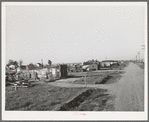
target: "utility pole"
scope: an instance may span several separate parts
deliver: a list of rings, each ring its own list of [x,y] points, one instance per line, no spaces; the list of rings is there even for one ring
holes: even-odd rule
[[[138,53],[139,63],[140,61],[140,50]]]
[[[84,78],[85,78],[85,87],[87,87],[87,80],[86,82],[87,78],[86,79],[87,75],[87,73]]]
[[[137,54],[136,56],[136,63],[137,61]]]
[[[41,59],[42,69],[43,67],[43,59]]]
[[[141,48],[143,52],[143,56],[142,60],[144,61],[144,55],[145,45],[141,45]]]

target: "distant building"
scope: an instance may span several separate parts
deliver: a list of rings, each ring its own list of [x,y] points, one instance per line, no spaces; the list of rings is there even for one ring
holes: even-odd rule
[[[9,69],[14,70],[15,69],[15,65],[11,65],[10,64]]]
[[[94,63],[95,64],[84,65],[82,66],[82,70],[85,71],[92,71],[100,69],[99,68],[98,64]]]
[[[21,65],[20,68],[22,70],[27,70],[28,66],[26,65]]]
[[[70,72],[81,72],[82,70],[82,63],[66,63],[67,67],[67,71]]]
[[[113,66],[119,66],[119,62],[115,60],[104,60],[102,61],[100,66],[102,67],[100,68],[111,68]]]

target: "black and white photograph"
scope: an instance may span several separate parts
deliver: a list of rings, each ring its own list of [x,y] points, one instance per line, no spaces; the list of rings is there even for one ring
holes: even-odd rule
[[[2,2],[2,89],[2,120],[147,120],[148,102],[148,61],[147,52],[148,48],[147,41],[147,2]]]

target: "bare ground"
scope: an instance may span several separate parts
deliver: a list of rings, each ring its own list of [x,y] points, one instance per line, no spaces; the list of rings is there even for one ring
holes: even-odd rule
[[[115,103],[115,110],[118,111],[143,111],[144,109],[144,70],[140,69],[140,67],[133,63],[130,63],[128,67],[125,69],[126,73],[125,74],[118,83],[117,85],[117,89]]]

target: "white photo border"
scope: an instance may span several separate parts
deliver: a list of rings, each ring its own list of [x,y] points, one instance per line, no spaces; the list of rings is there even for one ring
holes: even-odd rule
[[[2,32],[2,43],[1,47],[2,51],[2,97],[2,120],[147,120],[148,118],[148,46],[147,42],[148,36],[147,38],[148,31],[147,26],[148,28],[147,21],[147,2],[2,2],[2,9],[1,7],[2,13],[1,17],[2,19]],[[145,29],[144,31],[145,37],[145,82],[144,86],[145,90],[144,95],[145,95],[144,104],[145,102],[144,108],[144,112],[118,112],[114,111],[108,112],[91,112],[87,111],[81,112],[82,111],[73,112],[65,111],[67,112],[53,111],[5,111],[5,74],[6,46],[6,7],[9,6],[34,6],[32,5],[37,6],[51,6],[49,5],[56,6],[58,5],[63,6],[111,6],[132,6],[130,5],[137,6],[144,6],[145,8],[145,21],[144,25]]]

